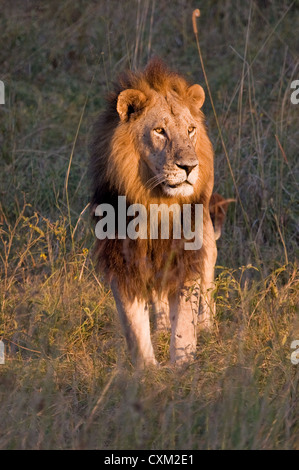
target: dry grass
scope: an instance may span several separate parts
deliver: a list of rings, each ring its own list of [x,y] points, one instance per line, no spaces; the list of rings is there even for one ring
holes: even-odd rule
[[[3,4],[0,22],[2,46],[0,53],[1,79],[6,83],[6,104],[0,107],[1,184],[0,229],[1,278],[0,291],[0,335],[6,346],[6,363],[0,366],[0,449],[299,449],[298,392],[299,367],[290,363],[290,342],[299,338],[298,297],[298,109],[290,101],[290,82],[298,77],[298,2],[284,1],[223,2],[221,6],[210,0],[200,5],[184,0],[158,2],[142,1],[53,1],[41,6],[32,0]],[[216,190],[228,197],[235,197],[239,192],[241,200],[230,208],[224,234],[219,243],[216,328],[212,335],[200,334],[196,363],[178,371],[168,366],[168,336],[155,337],[155,346],[162,365],[161,369],[136,372],[129,363],[111,294],[102,283],[101,273],[95,272],[90,255],[94,238],[88,215],[87,146],[91,124],[103,104],[103,97],[118,72],[126,66],[143,66],[150,55],[157,54],[192,80],[204,83],[192,30],[191,15],[194,7],[201,7],[199,35],[207,73],[233,174],[229,170],[209,101],[205,105],[210,134],[215,148]]]

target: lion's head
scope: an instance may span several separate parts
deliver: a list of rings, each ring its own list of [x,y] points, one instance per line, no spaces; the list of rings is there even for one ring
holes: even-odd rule
[[[146,95],[141,90],[127,89],[120,93],[117,103],[117,110],[120,116],[121,122],[120,126],[128,127],[135,137],[135,144],[140,154],[140,168],[143,173],[145,185],[149,190],[160,186],[163,194],[167,196],[188,196],[192,195],[199,176],[199,163],[196,151],[196,143],[201,129],[201,122],[197,116],[192,115],[189,107],[173,89],[167,90],[165,94],[153,89]],[[198,110],[204,101],[204,91],[198,84],[188,88],[188,98],[198,102]],[[138,113],[138,118],[133,117],[134,113]]]
[[[205,96],[201,85],[189,85],[182,77],[170,71],[158,60],[152,60],[143,73],[130,73],[123,76],[108,99],[108,106],[96,126],[93,153],[92,175],[94,183],[94,205],[103,202],[102,193],[108,190],[121,195],[126,195],[130,203],[137,202],[145,204],[156,199],[171,204],[175,201],[180,203],[195,201],[208,205],[213,186],[213,153],[211,144],[206,132],[203,113],[201,111]]]

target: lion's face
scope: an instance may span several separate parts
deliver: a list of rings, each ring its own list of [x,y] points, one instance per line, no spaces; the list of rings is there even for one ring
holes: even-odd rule
[[[194,190],[194,185],[198,178],[198,159],[195,150],[195,146],[197,135],[197,124],[191,114],[189,109],[178,101],[175,96],[170,94],[165,98],[157,93],[154,102],[139,124],[142,128],[142,133],[138,132],[138,145],[143,149],[141,156],[144,160],[152,172],[152,176],[147,182],[147,186],[150,188],[160,185],[163,192],[168,196],[188,196],[192,194]]]
[[[137,90],[125,90],[120,96],[118,102],[118,111],[124,124],[130,126],[130,131],[134,138],[141,161],[139,165],[145,176],[144,184],[149,191],[159,186],[164,196],[175,197],[187,197],[192,195],[197,182],[200,177],[199,160],[195,149],[201,126],[201,121],[194,116],[187,105],[173,92],[167,92],[166,96],[156,92],[152,93],[150,101],[146,99],[145,95]],[[194,84],[192,92],[201,105],[204,99],[204,92],[200,86]],[[141,109],[137,118],[133,116],[137,109]],[[128,114],[131,106],[131,115]]]

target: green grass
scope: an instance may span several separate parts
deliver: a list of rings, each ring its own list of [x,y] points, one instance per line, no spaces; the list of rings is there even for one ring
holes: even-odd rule
[[[3,2],[1,17],[0,79],[6,84],[6,104],[0,106],[0,337],[6,346],[6,361],[0,368],[0,449],[299,449],[298,396],[299,366],[292,365],[290,343],[299,338],[298,295],[298,109],[290,100],[290,83],[299,76],[298,1],[215,2],[210,0],[201,3],[185,0],[155,2],[131,0],[117,1],[54,1],[42,4],[32,1]],[[216,288],[217,312],[215,330],[211,335],[200,333],[196,361],[180,371],[168,366],[168,335],[154,337],[155,348],[162,365],[159,370],[135,371],[130,364],[111,292],[102,283],[102,274],[95,271],[91,257],[94,235],[88,212],[89,184],[87,173],[89,136],[92,123],[104,104],[104,97],[118,73],[125,68],[144,66],[150,56],[155,53],[194,82],[204,83],[191,24],[192,10],[200,7],[199,34],[206,70],[233,172],[235,184],[229,169],[208,97],[204,106],[210,134],[215,150],[215,189],[226,197],[235,197],[238,191],[242,200],[230,206],[223,235],[218,244],[219,249]]]

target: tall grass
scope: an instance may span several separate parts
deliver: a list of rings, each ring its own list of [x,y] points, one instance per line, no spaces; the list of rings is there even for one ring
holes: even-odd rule
[[[299,74],[297,23],[299,18],[298,2],[284,1],[221,2],[165,1],[54,1],[43,4],[32,1],[3,3],[1,19],[0,79],[6,84],[6,104],[0,107],[1,186],[0,225],[0,337],[5,343],[5,364],[0,366],[0,448],[51,449],[298,449],[298,390],[299,368],[290,362],[290,343],[299,337],[298,300],[298,108],[290,103],[290,84]],[[223,236],[220,240],[216,283],[217,315],[213,334],[200,333],[195,363],[177,371],[168,365],[169,336],[156,334],[153,342],[162,368],[141,372],[133,369],[129,361],[111,293],[94,268],[91,255],[94,236],[88,213],[87,149],[92,121],[104,105],[104,97],[118,73],[125,68],[143,66],[151,55],[158,55],[193,82],[205,84],[191,25],[192,10],[200,7],[199,40],[207,75],[228,156],[224,151],[208,96],[204,107],[210,134],[215,150],[215,189],[226,197],[239,197],[238,202],[230,207]]]

